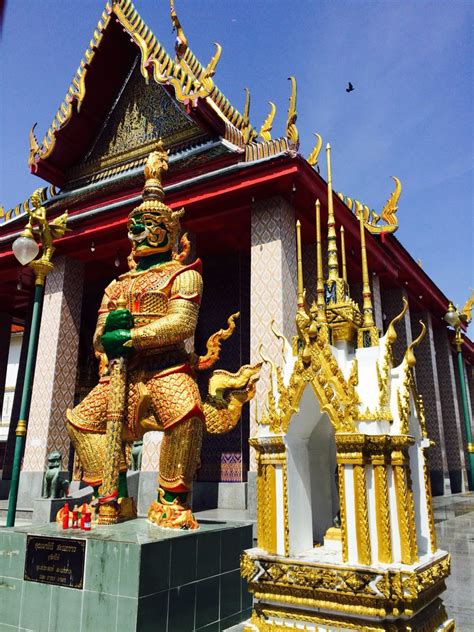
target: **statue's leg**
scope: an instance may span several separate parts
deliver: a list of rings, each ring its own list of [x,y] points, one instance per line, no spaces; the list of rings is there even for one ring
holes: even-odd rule
[[[102,483],[103,469],[106,452],[106,417],[108,398],[108,382],[100,382],[74,409],[67,412],[67,431],[77,453],[83,470],[82,481],[96,488]],[[120,472],[126,472],[127,467],[123,453],[120,465]]]
[[[186,529],[194,529],[199,527],[193,515],[189,503],[189,497],[195,472],[199,464],[203,430],[203,423],[201,417],[193,417],[178,423],[165,430],[160,452],[158,500],[151,504],[147,517],[153,522],[165,528]]]

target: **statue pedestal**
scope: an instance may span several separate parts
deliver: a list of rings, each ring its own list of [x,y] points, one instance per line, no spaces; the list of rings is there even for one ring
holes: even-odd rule
[[[243,550],[252,546],[252,526],[233,523],[203,523],[197,532],[164,531],[141,518],[117,525],[96,527],[89,532],[77,530],[63,530],[55,524],[0,529],[0,629],[26,629],[34,631],[103,632],[133,631],[174,632],[219,632],[249,618],[253,601],[240,575],[240,555]],[[25,569],[31,579],[39,569],[57,583],[41,583],[25,579]],[[39,541],[43,557],[50,546],[52,561],[44,562],[34,556]],[[82,588],[66,587],[68,568],[69,561],[74,575],[71,584],[82,584]],[[83,549],[83,571],[80,557]],[[64,553],[76,547],[74,553]]]

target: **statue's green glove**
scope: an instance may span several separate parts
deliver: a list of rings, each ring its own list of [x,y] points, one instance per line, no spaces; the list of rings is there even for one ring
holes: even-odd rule
[[[130,329],[134,327],[133,321],[133,317],[131,313],[128,309],[117,309],[110,312],[107,317],[104,328],[104,333],[110,332],[121,329]]]
[[[101,338],[101,342],[108,359],[111,360],[120,357],[127,357],[133,350],[133,346],[125,346],[125,344],[131,341],[131,334],[129,329],[125,329],[116,329],[113,331],[109,331],[103,334]]]

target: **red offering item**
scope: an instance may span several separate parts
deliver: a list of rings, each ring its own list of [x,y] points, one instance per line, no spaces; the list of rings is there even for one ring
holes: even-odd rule
[[[84,517],[84,530],[88,531],[91,530],[91,512],[88,510],[87,510]]]
[[[84,525],[85,519],[85,514],[87,510],[87,504],[85,503],[81,506],[80,511],[80,529],[84,530],[85,529]]]
[[[78,509],[77,505],[75,505],[72,514],[72,527],[73,529],[77,529],[79,525],[78,524]]]
[[[63,529],[68,529],[69,527],[69,507],[68,503],[65,503],[63,507],[62,526]]]

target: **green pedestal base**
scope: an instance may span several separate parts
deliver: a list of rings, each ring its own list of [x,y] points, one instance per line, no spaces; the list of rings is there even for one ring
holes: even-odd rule
[[[38,632],[120,632],[136,630],[142,632],[221,632],[249,617],[253,601],[240,575],[240,553],[252,545],[252,526],[232,523],[202,524],[198,532],[166,532],[142,519],[122,524],[95,528],[90,532],[71,530],[64,531],[54,524],[0,530],[0,631],[27,630]],[[27,534],[31,535],[87,539],[83,589],[75,589],[23,580]]]

